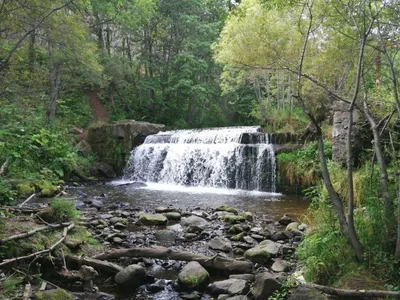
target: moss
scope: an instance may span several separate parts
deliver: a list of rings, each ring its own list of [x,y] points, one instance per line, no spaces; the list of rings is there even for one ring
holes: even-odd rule
[[[244,233],[242,233],[244,232],[240,233],[231,237],[231,240],[234,241],[238,241],[242,240],[243,236],[244,238]]]
[[[34,192],[35,194],[35,187],[28,183],[22,183],[17,185],[17,195],[20,197],[26,197],[32,195]]]
[[[41,196],[47,197],[51,197],[53,196],[60,191],[60,190],[59,186],[56,186],[46,180],[42,180],[39,184],[39,185]]]
[[[225,217],[224,215],[223,221],[226,223],[230,224],[234,224],[242,222],[246,221],[245,220],[245,218],[241,216],[230,215],[226,215]]]
[[[237,234],[243,232],[243,228],[240,226],[238,225],[234,225],[230,227],[228,231],[228,233],[233,234]]]
[[[65,290],[61,289],[58,289],[54,290],[50,290],[36,293],[33,298],[35,300],[73,300],[72,296],[69,295]]]
[[[253,221],[253,214],[250,212],[244,212],[240,215],[243,217],[247,220],[251,221],[252,219]]]
[[[230,212],[235,214],[239,214],[238,213],[237,209],[230,207],[226,205],[223,205],[218,207],[217,206],[216,211],[223,211]]]
[[[203,276],[198,276],[194,275],[186,276],[183,278],[183,281],[185,285],[185,288],[189,289],[193,289],[197,288],[202,284],[208,281],[209,277],[209,273],[205,273],[201,275]]]
[[[21,277],[16,277],[12,276],[8,278],[3,282],[3,286],[4,294],[6,295],[10,294],[14,292],[21,287],[22,281],[23,283],[23,278]]]

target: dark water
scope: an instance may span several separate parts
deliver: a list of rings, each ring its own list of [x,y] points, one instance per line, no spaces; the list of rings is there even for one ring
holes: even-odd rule
[[[81,187],[71,191],[74,194],[80,191],[87,193],[90,196],[99,196],[105,193],[109,202],[129,202],[132,206],[145,210],[153,210],[158,206],[170,206],[184,210],[196,209],[197,208],[203,209],[208,207],[213,208],[225,204],[245,211],[249,211],[266,217],[275,220],[286,214],[290,215],[293,219],[297,219],[305,215],[309,201],[297,195],[283,195],[274,193],[254,192],[250,191],[197,187],[188,187],[154,184],[150,184],[146,187],[138,188],[132,185],[119,185],[127,182],[121,181],[115,181],[102,185],[96,185]]]

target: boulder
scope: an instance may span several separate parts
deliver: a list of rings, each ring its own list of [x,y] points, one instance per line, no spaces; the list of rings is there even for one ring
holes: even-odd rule
[[[232,245],[230,241],[224,238],[218,236],[214,238],[208,243],[209,247],[215,250],[218,250],[226,252],[230,252],[232,249]]]
[[[260,273],[255,276],[255,282],[252,288],[251,292],[256,300],[264,300],[269,298],[273,293],[281,288],[281,284],[273,278],[272,274],[271,274],[267,272],[263,272],[265,273]]]
[[[244,253],[244,257],[249,260],[253,262],[253,263],[257,263],[263,265],[267,264],[270,261],[271,255],[265,248],[256,246],[248,250]]]
[[[278,221],[279,223],[280,224],[285,226],[290,224],[291,222],[292,224],[292,220],[289,216],[285,215]]]
[[[175,210],[171,207],[168,207],[160,206],[156,208],[155,207],[155,212],[157,213],[161,213],[161,214],[169,212],[173,212]]]
[[[207,289],[212,295],[227,294],[232,295],[245,294],[247,293],[249,289],[249,285],[247,281],[242,279],[228,279],[221,281],[217,281],[209,285]]]
[[[297,222],[291,222],[291,223],[287,225],[286,230],[297,230],[299,225],[299,223]]]
[[[269,240],[264,240],[266,241],[262,241],[258,246],[259,247],[265,248],[271,255],[276,256],[282,248],[282,245],[273,241]]]
[[[132,264],[134,265],[130,265],[121,271],[116,274],[114,278],[115,281],[118,286],[119,287],[123,289],[135,289],[139,286],[145,282],[146,275],[145,273],[145,269],[137,264]]]
[[[316,289],[303,287],[304,286],[299,286],[289,298],[289,300],[328,300],[328,298]]]
[[[227,214],[223,217],[223,221],[226,223],[231,224],[235,224],[243,222],[247,221],[246,220],[243,216],[239,216],[231,214]]]
[[[210,278],[210,276],[206,269],[203,268],[198,262],[192,261],[187,264],[180,272],[178,275],[178,283],[181,288],[186,290],[199,289],[204,288],[207,284]]]
[[[139,223],[145,225],[166,225],[168,221],[166,217],[164,215],[160,214],[140,214],[140,216],[138,222]]]
[[[175,244],[176,235],[173,231],[169,230],[163,230],[155,232],[155,239],[161,243],[159,244],[166,246],[170,246]]]
[[[205,229],[203,228],[207,227],[209,222],[205,219],[201,217],[192,215],[192,216],[187,217],[182,219],[181,224],[183,226],[189,226],[191,225],[199,227]]]

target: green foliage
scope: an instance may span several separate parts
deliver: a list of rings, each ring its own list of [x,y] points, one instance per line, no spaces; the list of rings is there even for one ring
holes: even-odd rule
[[[64,199],[55,199],[50,203],[50,207],[49,209],[46,213],[46,217],[47,221],[56,222],[67,222],[76,220],[76,218],[80,215],[79,211],[76,210],[72,202],[68,200]]]
[[[0,204],[8,204],[14,201],[15,197],[16,197],[16,193],[13,189],[11,184],[9,182],[2,180],[0,182]]]
[[[268,300],[284,300],[288,299],[290,290],[292,290],[295,286],[294,281],[290,279],[286,281],[279,290],[274,292],[269,298],[268,296]]]
[[[308,187],[316,184],[318,179],[320,176],[320,168],[318,146],[316,142],[311,142],[302,149],[293,151],[286,153],[282,153],[278,154],[278,171],[280,176],[291,185],[298,184],[304,187]],[[332,154],[331,143],[327,141],[325,143],[325,155],[329,158]]]
[[[23,281],[23,279],[22,277],[14,276],[10,276],[2,283],[4,292],[5,296],[6,295],[10,294],[16,291],[21,285]]]

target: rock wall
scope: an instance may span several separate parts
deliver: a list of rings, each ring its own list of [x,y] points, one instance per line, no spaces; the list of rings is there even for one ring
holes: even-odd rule
[[[162,130],[165,126],[160,124],[156,124],[145,122],[140,122],[132,120],[125,120],[121,121],[118,121],[111,124],[106,124],[95,126],[89,128],[87,140],[91,147],[94,153],[96,153],[101,161],[108,164],[113,167],[117,175],[122,175],[123,170],[130,154],[131,150],[135,147],[143,143],[143,142],[147,135],[155,134]]]

